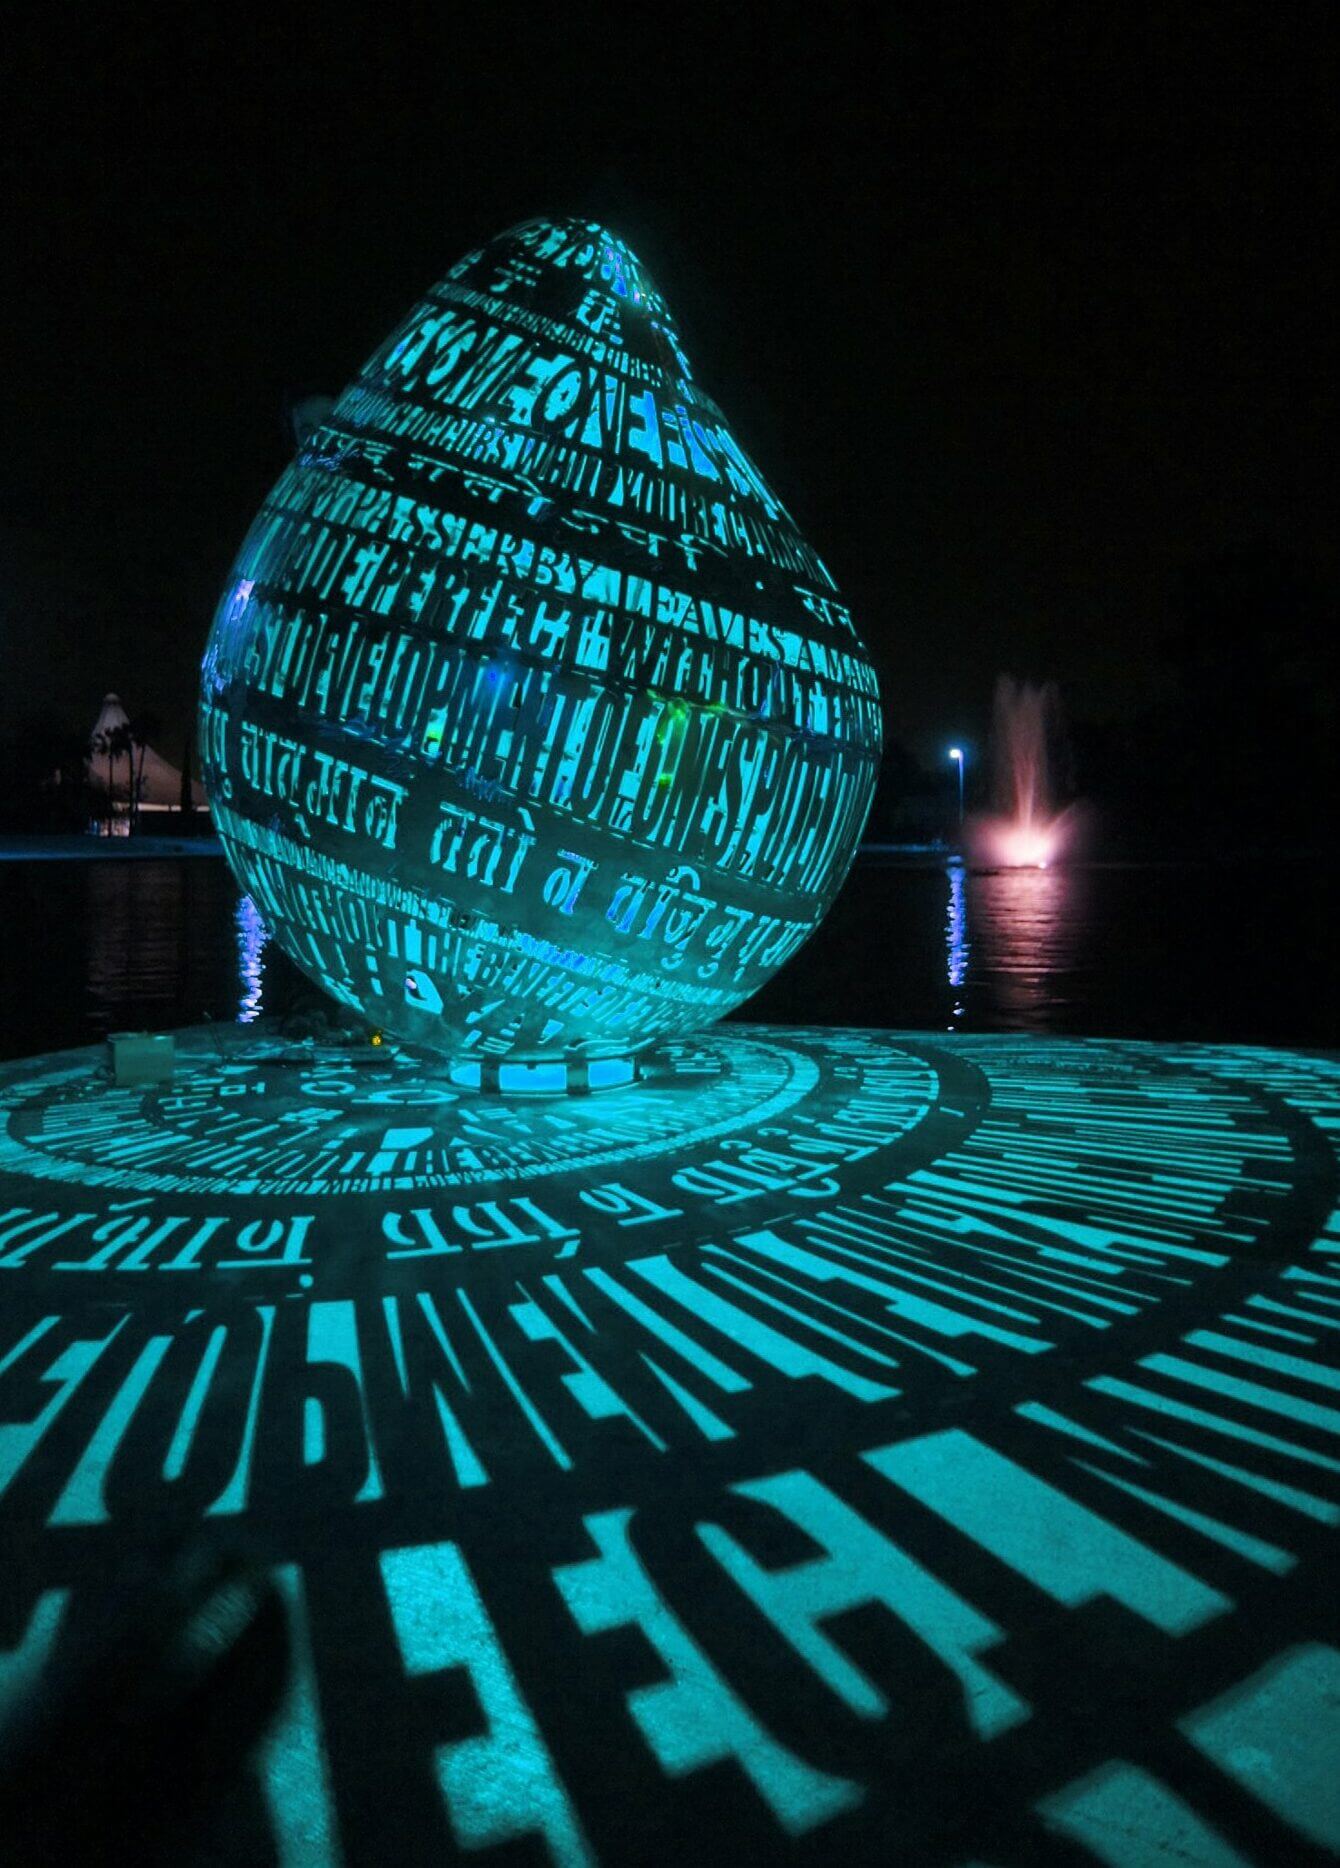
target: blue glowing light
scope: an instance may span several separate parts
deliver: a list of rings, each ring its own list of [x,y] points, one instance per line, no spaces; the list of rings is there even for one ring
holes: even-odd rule
[[[956,861],[948,864],[949,897],[946,924],[947,981],[952,987],[961,987],[966,980],[970,950],[966,898],[966,871],[962,862]]]
[[[264,949],[268,939],[268,933],[254,902],[245,894],[238,902],[234,915],[235,922],[240,992],[236,1022],[242,1024],[252,1023],[261,1015],[264,971]]]
[[[588,1068],[588,1083],[592,1090],[625,1086],[634,1080],[635,1068],[628,1059],[593,1059]]]

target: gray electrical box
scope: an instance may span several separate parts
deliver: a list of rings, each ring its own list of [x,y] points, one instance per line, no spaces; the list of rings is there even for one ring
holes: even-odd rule
[[[143,1084],[170,1083],[173,1077],[175,1044],[172,1033],[117,1033],[108,1036],[115,1087],[132,1087]]]

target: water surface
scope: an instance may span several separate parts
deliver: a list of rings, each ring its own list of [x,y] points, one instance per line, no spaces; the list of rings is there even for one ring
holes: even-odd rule
[[[1028,1031],[1335,1046],[1337,1035],[1326,910],[1335,872],[1316,863],[1087,865],[1042,870],[970,871],[955,860],[863,855],[824,927],[739,1016],[783,1022],[865,1024],[929,1030]],[[230,1022],[290,1011],[313,991],[272,943],[220,859],[0,863],[0,900],[7,932],[0,969],[5,1012],[0,1054],[12,1056],[84,1043],[121,1028],[161,1029],[206,1018]]]

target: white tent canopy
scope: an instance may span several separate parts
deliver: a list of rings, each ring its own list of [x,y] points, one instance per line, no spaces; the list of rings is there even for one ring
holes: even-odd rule
[[[181,807],[181,772],[150,746],[132,746],[130,760],[123,756],[109,761],[106,748],[109,736],[116,728],[129,726],[129,717],[117,695],[107,694],[90,735],[90,756],[86,765],[90,787],[110,798],[114,810],[128,810],[137,791],[140,811],[162,811]],[[191,784],[191,803],[197,810],[208,803],[203,786],[194,779]]]

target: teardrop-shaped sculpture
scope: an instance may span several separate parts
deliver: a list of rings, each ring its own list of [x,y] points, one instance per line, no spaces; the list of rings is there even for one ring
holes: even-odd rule
[[[533,220],[463,258],[375,354],[279,480],[244,543],[215,619],[202,670],[200,745],[215,823],[234,873],[283,949],[333,996],[407,1041],[452,1054],[607,1057],[710,1022],[743,1000],[800,946],[828,908],[851,862],[872,796],[881,738],[876,677],[829,574],[696,383],[665,304],[629,248],[599,225]]]

